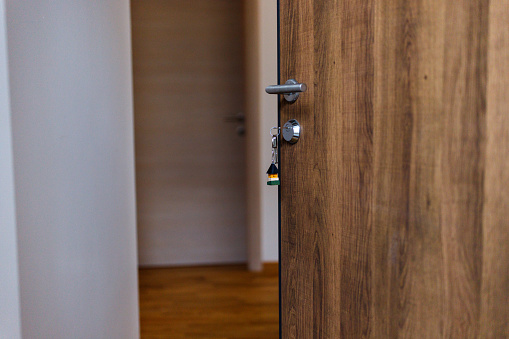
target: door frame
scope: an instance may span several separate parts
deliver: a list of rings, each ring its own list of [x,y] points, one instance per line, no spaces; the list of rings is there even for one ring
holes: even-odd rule
[[[270,147],[269,128],[278,124],[276,113],[277,107],[277,97],[267,95],[264,90],[265,86],[275,83],[278,79],[277,50],[279,49],[275,30],[279,29],[277,25],[278,15],[275,11],[278,2],[271,3],[264,0],[244,0],[245,20],[245,53],[246,85],[244,89],[246,94],[246,142],[247,210],[247,233],[248,267],[251,271],[262,271],[264,261],[275,262],[279,259],[277,247],[279,243],[275,222],[278,217],[277,203],[278,198],[274,187],[267,187],[265,174],[270,158]],[[269,11],[277,17],[269,16]],[[267,252],[267,248],[274,249]]]

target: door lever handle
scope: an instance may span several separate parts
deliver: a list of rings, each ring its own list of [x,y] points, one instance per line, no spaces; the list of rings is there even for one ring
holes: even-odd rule
[[[240,112],[235,115],[227,116],[223,118],[223,121],[227,122],[231,122],[242,123],[246,120],[245,119],[244,113]]]
[[[265,91],[269,94],[283,94],[285,99],[291,103],[295,102],[299,98],[299,93],[307,91],[307,85],[304,83],[299,83],[293,79],[288,79],[284,85],[276,85],[266,86]]]

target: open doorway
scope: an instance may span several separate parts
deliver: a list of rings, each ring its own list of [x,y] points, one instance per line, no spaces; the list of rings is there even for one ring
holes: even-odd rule
[[[264,85],[251,64],[259,62],[259,58],[246,56],[254,50],[248,43],[258,38],[256,31],[246,32],[247,21],[256,17],[245,17],[255,2],[237,0],[131,0],[133,60],[138,233],[138,258],[140,266],[140,304],[142,334],[163,335],[169,330],[183,331],[192,337],[204,337],[199,334],[208,332],[235,333],[242,337],[241,327],[251,334],[266,338],[277,337],[278,308],[277,297],[277,256],[264,255],[262,230],[264,211],[272,213],[273,232],[270,245],[277,253],[277,200],[273,200],[270,208],[262,208],[269,201],[264,199],[263,172],[259,167],[263,118],[260,114],[263,105],[258,98]],[[265,113],[272,118],[270,127],[276,123],[277,106],[275,101],[273,107]],[[203,314],[216,321],[209,325]],[[262,262],[272,262],[263,269]],[[277,62],[275,49],[272,62]],[[269,71],[276,77],[275,67]],[[272,188],[273,199],[277,191]]]

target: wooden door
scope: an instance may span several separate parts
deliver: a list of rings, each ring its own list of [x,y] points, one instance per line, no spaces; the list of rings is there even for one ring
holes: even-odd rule
[[[281,103],[281,124],[292,117],[302,124],[302,136],[296,145],[281,143],[281,338],[509,338],[509,2],[505,0],[408,1],[404,0],[373,1],[343,0],[280,0],[280,82],[293,77],[309,86],[295,104]]]
[[[244,138],[236,132],[240,122],[235,121],[235,115],[244,110],[243,28],[243,2],[236,0],[131,0],[133,51],[137,197],[138,213],[138,248],[140,265],[178,265],[246,262],[245,182]]]

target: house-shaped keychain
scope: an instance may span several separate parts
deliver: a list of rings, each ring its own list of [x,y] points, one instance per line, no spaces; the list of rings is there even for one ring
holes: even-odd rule
[[[269,168],[267,172],[268,176],[267,185],[280,185],[280,181],[278,176],[279,172],[277,166],[273,163],[272,163]]]

